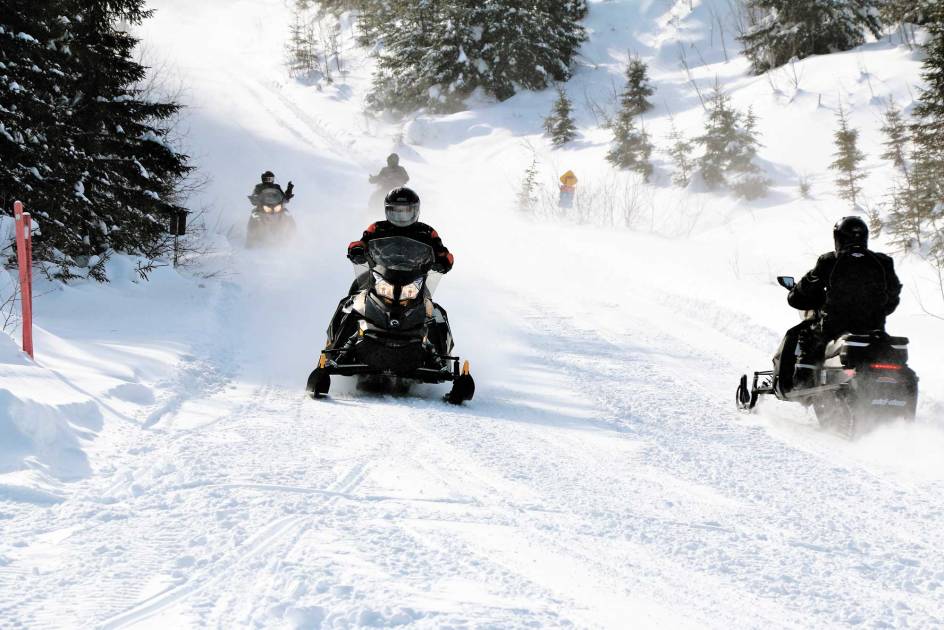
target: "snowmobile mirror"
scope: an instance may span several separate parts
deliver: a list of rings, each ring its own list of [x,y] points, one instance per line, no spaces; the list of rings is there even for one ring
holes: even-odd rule
[[[796,285],[794,277],[788,276],[778,276],[777,279],[778,283],[783,287],[791,291]]]

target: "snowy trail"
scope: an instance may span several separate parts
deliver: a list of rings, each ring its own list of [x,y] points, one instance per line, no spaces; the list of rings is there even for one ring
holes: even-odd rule
[[[939,464],[944,434],[929,424],[884,429],[853,445],[818,430],[801,411],[771,404],[751,418],[733,412],[733,386],[744,368],[766,366],[781,322],[761,323],[748,310],[694,289],[714,284],[725,261],[689,265],[703,250],[624,232],[528,223],[509,216],[497,192],[477,203],[467,191],[494,190],[520,140],[499,133],[441,149],[417,143],[409,167],[424,198],[424,217],[439,229],[459,261],[436,295],[450,313],[460,354],[469,357],[480,388],[473,403],[456,409],[440,403],[441,388],[425,387],[407,398],[364,394],[337,378],[329,400],[312,402],[301,394],[332,310],[351,279],[343,248],[365,225],[363,175],[391,141],[360,135],[351,103],[324,98],[325,111],[269,78],[285,71],[264,46],[283,25],[262,10],[285,13],[282,3],[236,2],[231,13],[193,4],[166,0],[154,31],[182,49],[186,74],[198,88],[194,130],[206,144],[222,214],[244,220],[241,196],[263,158],[298,184],[300,242],[276,253],[235,251],[231,273],[206,300],[208,328],[141,419],[106,408],[116,426],[94,451],[94,473],[69,485],[64,499],[44,504],[5,502],[0,513],[0,624],[16,628],[451,627],[936,627],[943,626],[944,472]],[[203,26],[215,18],[221,23],[201,40]],[[172,338],[147,338],[141,345],[159,346]],[[443,125],[472,125],[459,115]],[[68,361],[53,367],[68,379]],[[235,59],[221,78],[214,69]],[[771,290],[759,299],[783,300]]]
[[[464,409],[447,408],[431,397],[407,399],[338,393],[331,401],[313,402],[275,379],[231,385],[229,408],[193,421],[186,403],[157,423],[108,475],[90,478],[65,503],[8,524],[11,539],[33,540],[16,560],[37,570],[4,577],[22,597],[4,603],[0,613],[29,627],[130,627],[284,625],[292,627],[413,624],[421,628],[456,625],[616,627],[631,619],[642,625],[702,626],[759,625],[789,626],[851,624],[869,620],[938,625],[941,532],[929,526],[941,518],[941,481],[918,483],[878,474],[869,464],[845,455],[839,441],[809,429],[802,450],[761,423],[743,420],[712,389],[727,377],[725,363],[652,322],[659,305],[643,303],[608,326],[582,327],[581,312],[605,310],[605,303],[584,302],[575,311],[542,301],[539,287],[528,299],[510,301],[518,325],[520,373]],[[287,296],[245,280],[242,297],[276,306]],[[252,348],[240,357],[242,374],[253,375]],[[256,316],[249,301],[236,308]]]

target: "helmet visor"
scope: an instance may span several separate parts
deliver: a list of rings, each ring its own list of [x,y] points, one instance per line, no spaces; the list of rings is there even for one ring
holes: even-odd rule
[[[418,220],[419,210],[419,203],[404,205],[396,205],[392,204],[386,205],[385,210],[386,217],[389,222],[399,227],[406,227],[413,224]]]

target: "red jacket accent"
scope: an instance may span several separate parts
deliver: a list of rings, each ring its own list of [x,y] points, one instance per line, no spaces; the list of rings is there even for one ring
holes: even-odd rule
[[[418,222],[406,227],[398,227],[387,221],[380,221],[369,226],[364,232],[360,241],[356,241],[349,246],[349,259],[351,255],[351,248],[357,246],[362,249],[366,249],[368,244],[372,239],[393,236],[404,236],[428,245],[432,247],[438,262],[444,266],[446,271],[452,268],[453,257],[443,244],[437,232],[426,224]]]

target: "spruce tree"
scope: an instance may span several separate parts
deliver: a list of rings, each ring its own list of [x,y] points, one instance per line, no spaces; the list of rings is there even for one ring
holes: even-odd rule
[[[37,258],[58,263],[61,277],[68,277],[76,260],[116,250],[150,256],[162,255],[168,243],[169,214],[180,211],[180,184],[189,170],[185,157],[174,151],[166,141],[168,122],[178,112],[178,104],[148,100],[136,86],[145,78],[146,69],[133,59],[137,39],[118,28],[118,23],[138,24],[150,15],[140,0],[8,0],[0,24],[0,175],[0,196],[6,208],[13,199],[22,199],[41,225],[43,236],[36,241]],[[100,267],[91,272],[104,281]]]
[[[877,37],[881,36],[881,26],[878,16],[878,0],[747,0],[747,12],[762,16],[750,30],[738,38],[744,46],[745,55],[750,59],[753,71],[758,74],[783,65],[794,58],[802,59],[809,56],[847,50],[864,43],[866,31]]]
[[[922,91],[917,105],[914,110],[914,121],[912,125],[912,131],[919,159],[929,164],[936,162],[944,165],[944,5],[938,3],[929,14],[927,25],[929,39],[925,47],[926,56],[923,65],[922,77],[926,85]]]
[[[756,128],[756,118],[750,109],[746,115],[742,115],[731,106],[729,97],[716,85],[708,103],[708,116],[706,120],[705,133],[695,141],[703,147],[704,152],[698,160],[698,166],[704,181],[711,190],[727,185],[740,196],[750,199],[762,197],[768,190],[769,182],[755,161],[759,144]]]
[[[834,135],[836,148],[835,159],[829,167],[837,172],[836,184],[839,190],[840,198],[850,201],[855,211],[861,191],[860,181],[865,178],[865,174],[861,169],[861,164],[865,159],[865,155],[858,147],[858,131],[850,126],[844,109],[840,106],[837,116],[840,125]]]
[[[672,180],[675,185],[684,188],[690,183],[692,173],[696,167],[696,163],[693,157],[694,143],[685,137],[683,133],[678,129],[673,121],[671,125],[671,130],[669,136],[670,143],[669,154],[675,168],[672,176]]]
[[[911,145],[903,176],[895,185],[885,205],[886,215],[883,219],[883,229],[894,245],[903,250],[918,249],[929,254],[931,262],[940,268],[944,263],[944,236],[941,231],[944,220],[944,159],[944,93],[944,6],[939,3],[921,4],[921,19],[927,28],[929,36],[925,49],[926,56],[923,66],[923,76],[926,86],[914,111],[914,118],[910,125]],[[892,151],[888,141],[889,150],[884,157],[891,159],[898,156],[899,150]],[[903,135],[896,120],[896,136]],[[886,131],[890,142],[893,135]]]
[[[729,97],[721,91],[720,86],[716,85],[709,101],[704,134],[695,140],[702,146],[704,151],[698,162],[698,166],[704,181],[709,188],[714,189],[726,184],[726,174],[732,159],[732,148],[738,136],[738,112],[731,106]]]
[[[755,161],[760,144],[757,135],[757,119],[750,107],[746,115],[741,118],[742,124],[737,128],[734,141],[729,148],[730,154],[728,183],[732,190],[739,196],[749,200],[763,197],[768,192],[769,182]]]
[[[907,165],[906,156],[908,152],[909,132],[907,124],[902,116],[901,110],[895,105],[894,100],[890,98],[885,112],[883,116],[883,123],[881,130],[885,136],[884,146],[885,150],[881,157],[892,162],[895,167],[905,174],[907,173]]]
[[[544,122],[544,128],[546,133],[551,139],[554,146],[559,148],[577,137],[577,129],[572,117],[572,105],[562,85],[557,85],[558,95],[551,112]]]
[[[289,71],[292,76],[304,77],[310,75],[316,68],[317,62],[310,23],[310,17],[307,12],[309,7],[308,0],[296,0],[293,10],[292,19],[289,29],[289,38],[287,46]]]
[[[929,22],[932,16],[936,0],[881,0],[879,14],[883,24],[890,26],[895,26],[903,24],[923,25]]]
[[[613,127],[614,136],[613,145],[607,155],[607,160],[616,167],[635,171],[641,174],[646,182],[653,172],[651,157],[653,147],[645,130],[638,127],[634,116],[625,115],[622,111],[617,118]]]
[[[648,76],[648,66],[638,57],[631,58],[626,70],[626,85],[619,99],[621,110],[633,116],[637,116],[650,110],[653,106],[647,99],[655,93],[650,83]]]
[[[585,0],[510,0],[469,5],[448,0],[427,0],[423,1],[389,0],[383,16],[371,15],[368,35],[382,43],[369,104],[377,109],[403,113],[423,107],[436,112],[461,111],[466,97],[479,88],[499,100],[510,98],[518,89],[540,90],[555,82],[566,81],[570,76],[571,63],[586,34],[579,20],[586,11]]]

